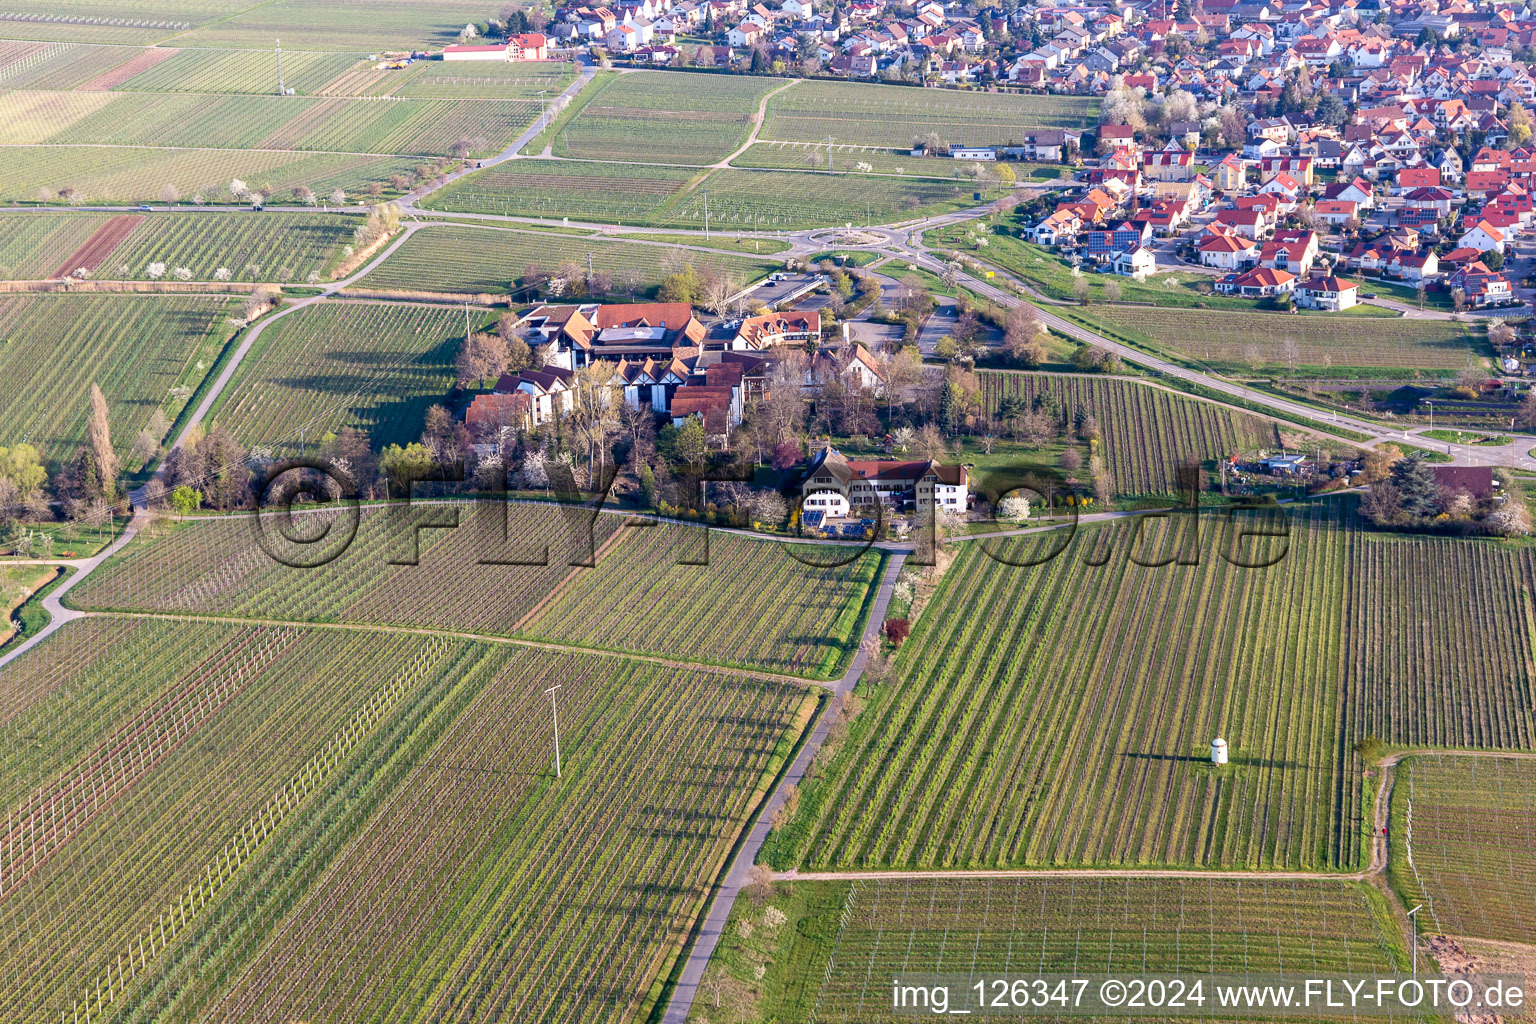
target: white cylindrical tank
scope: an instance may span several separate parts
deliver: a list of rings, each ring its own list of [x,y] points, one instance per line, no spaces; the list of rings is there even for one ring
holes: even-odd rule
[[[1215,765],[1224,765],[1228,763],[1228,749],[1226,741],[1222,738],[1218,737],[1211,742],[1211,762]]]

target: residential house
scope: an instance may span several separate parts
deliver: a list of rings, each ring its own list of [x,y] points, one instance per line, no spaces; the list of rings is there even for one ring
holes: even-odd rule
[[[821,331],[820,311],[772,312],[742,319],[729,346],[734,350],[758,350],[788,345],[802,345],[811,340],[819,340]]]
[[[1505,232],[1491,224],[1487,219],[1478,221],[1471,229],[1463,233],[1458,240],[1458,247],[1472,248],[1480,252],[1495,250],[1502,253],[1507,240]]]
[[[1308,273],[1318,255],[1319,247],[1316,233],[1308,230],[1279,230],[1262,248],[1259,259],[1260,266],[1289,272],[1297,276]]]
[[[1318,200],[1313,207],[1314,213],[1318,220],[1331,226],[1340,226],[1358,217],[1359,209],[1358,204],[1352,201],[1342,200]]]
[[[1453,290],[1459,289],[1464,293],[1467,304],[1475,309],[1511,303],[1515,296],[1510,282],[1500,273],[1492,271],[1479,259],[1461,266],[1447,279],[1447,287]]]
[[[1262,267],[1220,277],[1213,285],[1217,292],[1249,298],[1262,298],[1292,292],[1295,282],[1295,276],[1287,271]]]
[[[573,381],[574,373],[570,370],[546,365],[539,370],[524,370],[517,374],[503,374],[492,391],[497,395],[524,394],[528,396],[528,424],[535,429],[571,411],[574,401]]]
[[[1311,277],[1295,289],[1297,304],[1305,308],[1329,311],[1339,311],[1353,307],[1358,301],[1358,284],[1331,275]]]
[[[964,466],[944,466],[933,460],[850,460],[828,444],[813,456],[802,484],[802,508],[804,512],[820,512],[830,518],[846,517],[851,510],[878,506],[922,510],[937,506],[956,515],[965,514],[968,502],[968,474]]]
[[[1209,233],[1198,245],[1201,265],[1228,271],[1238,271],[1251,266],[1257,261],[1259,250],[1257,242],[1231,232]]]

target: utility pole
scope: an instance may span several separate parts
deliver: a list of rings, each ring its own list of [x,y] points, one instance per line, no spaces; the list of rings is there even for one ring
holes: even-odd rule
[[[704,209],[705,239],[707,242],[710,238],[709,221],[708,195],[708,191],[703,191]]]
[[[554,743],[555,763],[557,775],[557,781],[561,776],[561,767],[558,726],[558,716],[555,693],[564,684],[557,684],[543,692],[551,696],[552,712],[554,731]]]
[[[1413,924],[1413,949],[1412,954],[1413,974],[1416,978],[1417,972],[1417,919],[1416,915],[1422,908],[1422,904],[1416,906],[1411,910],[1407,912]]]
[[[589,289],[592,278],[593,272],[592,264],[593,256],[591,252],[586,253],[586,279]]]
[[[1433,401],[1425,399],[1426,404],[1429,408],[1429,428],[1432,432],[1434,428],[1433,417]]]
[[[275,39],[276,47],[276,53],[277,69],[279,81],[279,96],[286,95],[281,63],[281,57],[280,40]]]
[[[828,174],[832,173],[833,169],[833,153],[832,146],[834,139],[830,134],[827,137],[828,152],[827,156],[828,162]]]

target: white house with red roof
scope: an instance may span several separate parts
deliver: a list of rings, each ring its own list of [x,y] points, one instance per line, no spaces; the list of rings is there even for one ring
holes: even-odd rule
[[[1231,271],[1237,271],[1251,266],[1257,261],[1259,250],[1257,242],[1232,232],[1215,232],[1207,235],[1198,245],[1201,264],[1208,267]]]
[[[1247,238],[1256,240],[1262,237],[1268,228],[1269,222],[1263,210],[1257,209],[1222,209],[1217,212],[1213,225]]]
[[[1358,287],[1356,283],[1330,275],[1309,278],[1295,289],[1297,304],[1305,308],[1328,311],[1338,311],[1354,307],[1358,301]]]
[[[1286,271],[1265,267],[1258,267],[1241,273],[1226,275],[1215,282],[1214,287],[1217,292],[1251,298],[1262,298],[1291,292],[1295,285],[1296,276]]]
[[[1465,296],[1467,304],[1475,308],[1504,304],[1512,301],[1515,297],[1510,283],[1502,274],[1493,271],[1480,261],[1474,261],[1460,267],[1447,281],[1447,286],[1452,289],[1461,289]]]
[[[1458,247],[1475,248],[1479,253],[1494,250],[1502,253],[1507,239],[1505,232],[1491,224],[1488,220],[1484,219],[1462,234],[1458,240]]]
[[[1308,273],[1319,252],[1318,238],[1315,232],[1303,230],[1278,231],[1262,248],[1259,260],[1260,266],[1287,271],[1298,276]]]
[[[445,46],[442,56],[444,61],[541,61],[547,59],[547,40],[544,35],[537,33],[513,35],[503,42],[483,44],[460,44]]]
[[[964,466],[944,466],[933,460],[850,460],[827,444],[812,459],[802,486],[802,507],[805,512],[820,512],[831,518],[846,517],[853,508],[881,505],[901,509],[910,507],[921,510],[938,506],[953,514],[964,515],[968,501],[968,473]]]

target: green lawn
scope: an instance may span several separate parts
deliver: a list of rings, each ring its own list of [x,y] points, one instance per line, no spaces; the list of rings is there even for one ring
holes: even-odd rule
[[[1116,339],[1169,356],[1182,358],[1227,373],[1399,375],[1416,372],[1453,373],[1479,361],[1476,341],[1463,324],[1451,321],[1369,318],[1334,319],[1326,315],[1304,316],[1274,312],[1153,308],[1102,304],[1061,309],[1062,315]]]

